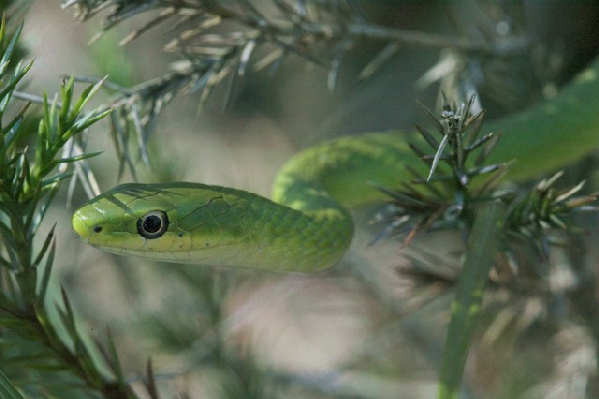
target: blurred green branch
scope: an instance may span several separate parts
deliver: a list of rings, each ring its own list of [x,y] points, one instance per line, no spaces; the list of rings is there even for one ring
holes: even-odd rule
[[[179,59],[171,63],[171,71],[128,89],[121,88],[114,105],[119,109],[110,117],[119,156],[134,174],[135,153],[147,164],[148,160],[146,144],[156,118],[166,105],[181,92],[200,93],[199,108],[203,109],[217,86],[226,86],[225,103],[229,101],[238,79],[247,75],[250,70],[258,71],[268,68],[274,73],[286,58],[295,56],[328,70],[327,84],[332,91],[336,88],[345,57],[360,41],[369,40],[382,45],[382,49],[364,67],[359,75],[361,79],[369,77],[405,45],[437,49],[454,49],[454,53],[489,58],[510,58],[525,51],[530,45],[528,38],[514,33],[507,36],[481,35],[474,38],[466,36],[450,36],[432,32],[399,29],[375,24],[369,21],[358,2],[349,0],[333,1],[315,1],[273,0],[258,4],[249,0],[158,1],[104,0],[63,0],[62,8],[74,8],[76,16],[83,22],[104,12],[103,25],[97,37],[125,20],[144,15],[147,19],[142,28],[134,30],[120,42],[124,45],[161,24],[169,24],[168,33],[175,37],[163,45],[163,51],[177,55]],[[138,147],[134,151],[129,148],[129,137],[134,137]],[[82,77],[82,81],[89,81],[89,77]]]
[[[370,23],[356,3],[350,0],[338,1],[296,1],[272,0],[270,4],[257,6],[251,0],[225,1],[208,0],[196,2],[178,1],[151,1],[65,0],[61,3],[63,8],[74,7],[76,15],[79,19],[84,21],[112,6],[112,12],[105,16],[102,31],[110,29],[127,18],[157,10],[159,14],[149,20],[143,28],[134,31],[123,40],[123,44],[136,38],[141,34],[172,17],[183,17],[185,23],[200,16],[204,25],[186,33],[187,38],[203,29],[228,22],[238,23],[254,30],[246,33],[245,39],[277,42],[284,47],[298,47],[328,41],[340,43],[355,40],[360,38],[373,39],[396,44],[438,48],[453,48],[461,51],[491,55],[507,56],[521,52],[529,45],[527,40],[511,40],[509,45],[505,43],[498,44],[482,40],[451,36],[421,31],[396,29]],[[239,35],[237,39],[243,40],[245,36]]]

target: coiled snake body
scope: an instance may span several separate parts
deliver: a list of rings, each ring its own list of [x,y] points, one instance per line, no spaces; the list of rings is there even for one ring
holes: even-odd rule
[[[337,263],[349,247],[353,233],[353,222],[347,208],[377,199],[382,194],[367,184],[370,180],[391,188],[409,177],[404,165],[419,163],[406,143],[406,135],[394,133],[370,133],[330,141],[299,153],[282,168],[274,182],[272,201],[258,195],[235,189],[194,183],[123,184],[95,198],[77,210],[73,217],[73,227],[80,237],[89,244],[104,251],[182,263],[243,267],[270,270],[310,271],[321,270]],[[594,149],[599,142],[599,61],[595,61],[591,66],[576,77],[552,99],[509,117],[484,123],[483,130],[503,135],[492,157],[493,161],[515,161],[508,174],[512,178],[524,178],[547,172],[573,161]]]

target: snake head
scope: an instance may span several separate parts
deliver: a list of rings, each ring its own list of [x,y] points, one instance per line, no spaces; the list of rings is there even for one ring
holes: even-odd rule
[[[349,213],[340,206],[334,207],[330,199],[322,199],[321,190],[312,190],[320,200],[321,209],[309,209],[304,211],[281,205],[255,194],[230,188],[192,183],[166,183],[162,184],[127,184],[119,186],[95,198],[74,212],[73,228],[85,242],[104,251],[178,263],[192,263],[200,265],[242,267],[265,270],[310,271],[322,270],[336,263],[346,251],[351,241],[354,226]]]
[[[75,232],[88,244],[108,252],[141,256],[146,258],[184,263],[204,263],[209,264],[216,259],[226,259],[223,253],[243,236],[237,214],[237,210],[225,194],[217,191],[215,187],[196,184],[177,183],[168,185],[126,184],[117,187],[93,199],[88,203],[75,211],[72,222]]]

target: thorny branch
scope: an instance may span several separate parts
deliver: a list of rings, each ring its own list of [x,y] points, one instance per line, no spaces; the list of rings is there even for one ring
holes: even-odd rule
[[[274,0],[259,3],[249,0],[160,0],[144,1],[122,0],[66,0],[61,3],[63,8],[74,8],[76,17],[83,22],[104,12],[103,26],[97,37],[126,19],[144,14],[147,18],[145,25],[126,36],[120,43],[124,45],[160,24],[169,24],[169,32],[176,37],[164,45],[163,50],[177,55],[181,58],[171,64],[172,72],[140,84],[129,90],[121,90],[116,103],[122,110],[112,116],[113,129],[119,143],[128,143],[128,135],[135,135],[141,145],[138,156],[143,160],[147,159],[145,145],[155,118],[168,103],[180,92],[201,92],[199,108],[203,109],[214,88],[225,81],[229,82],[225,100],[229,100],[237,78],[245,75],[249,69],[258,70],[269,68],[274,73],[288,56],[298,56],[329,71],[328,84],[331,90],[335,89],[344,55],[352,49],[358,41],[371,40],[383,46],[381,51],[365,67],[359,78],[367,77],[404,46],[413,46],[452,50],[458,53],[482,56],[505,57],[520,53],[530,45],[525,37],[513,34],[508,37],[474,38],[462,37],[384,26],[372,23],[357,2],[350,0]],[[119,151],[130,165],[134,162],[127,157],[131,150],[119,146]]]

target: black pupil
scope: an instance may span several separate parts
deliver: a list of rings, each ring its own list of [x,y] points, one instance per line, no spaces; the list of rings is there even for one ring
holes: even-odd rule
[[[158,232],[161,228],[162,222],[160,217],[155,215],[151,215],[147,217],[146,217],[144,221],[143,222],[143,229],[148,233],[154,233]]]

